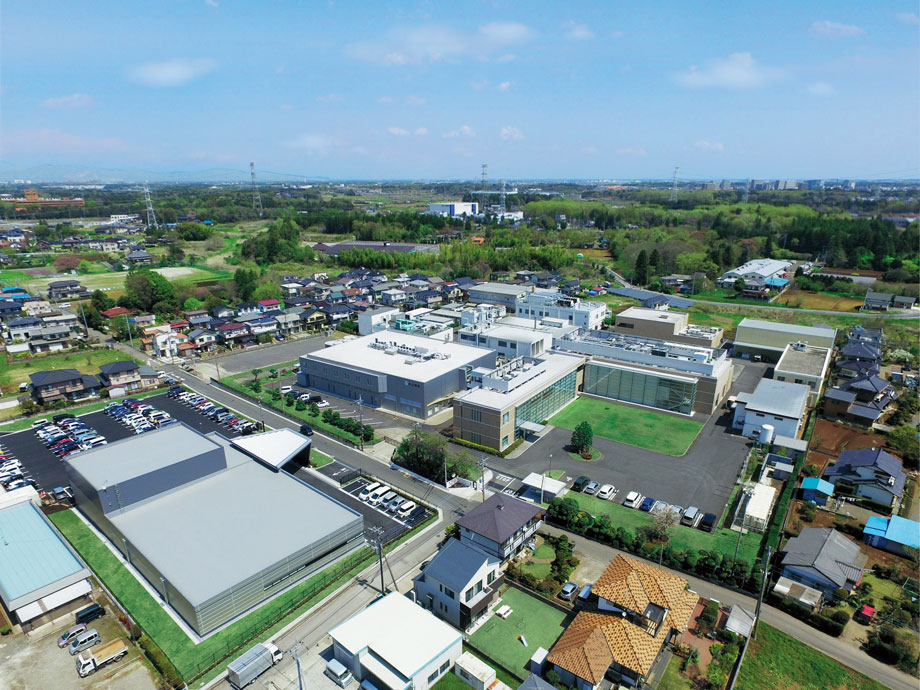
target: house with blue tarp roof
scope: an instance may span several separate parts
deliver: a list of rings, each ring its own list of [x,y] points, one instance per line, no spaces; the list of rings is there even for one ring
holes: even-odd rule
[[[876,516],[870,516],[864,528],[863,537],[866,544],[906,557],[908,548],[916,549],[920,548],[920,523],[898,516],[887,518]]]
[[[834,493],[834,485],[827,481],[817,477],[808,477],[803,480],[801,490],[801,496],[802,500],[809,501],[823,506]]]

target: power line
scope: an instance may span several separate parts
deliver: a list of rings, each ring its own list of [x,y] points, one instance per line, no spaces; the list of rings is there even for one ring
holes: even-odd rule
[[[677,200],[677,185],[678,181],[679,167],[675,166],[670,190],[669,199],[669,203],[675,203]]]

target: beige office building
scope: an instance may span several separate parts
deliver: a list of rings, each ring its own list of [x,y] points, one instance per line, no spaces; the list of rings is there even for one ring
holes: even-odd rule
[[[723,334],[723,329],[689,324],[689,314],[683,313],[636,307],[631,307],[616,315],[614,331],[627,335],[645,338],[653,338],[673,342],[715,348],[719,347]]]

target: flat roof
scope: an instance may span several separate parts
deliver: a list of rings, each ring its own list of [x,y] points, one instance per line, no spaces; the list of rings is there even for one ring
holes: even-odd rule
[[[200,604],[271,565],[320,540],[330,533],[362,519],[360,515],[286,473],[273,472],[233,447],[230,441],[215,433],[205,436],[192,432],[225,451],[227,467],[128,507],[122,514],[108,516],[111,522],[154,567],[194,605]],[[112,444],[121,448],[119,455],[124,465],[133,466],[135,450],[145,463],[144,446],[153,445],[150,434],[129,438],[130,444]],[[161,466],[168,466],[175,458],[165,458],[160,446]],[[74,466],[82,473],[84,467],[79,463]]]
[[[511,296],[520,296],[532,292],[532,286],[528,285],[518,284],[488,282],[471,286],[467,291],[471,293],[491,293],[496,295]]]
[[[281,428],[268,432],[237,437],[231,441],[231,445],[275,470],[280,468],[311,444],[310,439],[288,428]]]
[[[64,587],[90,575],[50,522],[27,497],[24,502],[0,509],[0,595],[10,611],[31,602],[30,594],[39,597],[52,593],[48,588],[60,583]]]
[[[481,332],[489,337],[505,339],[520,342],[532,343],[545,340],[547,336],[551,337],[551,333],[547,331],[542,331],[509,325],[497,325],[491,328],[485,328]],[[473,333],[477,329],[473,326]]]
[[[566,488],[566,483],[537,473],[530,473],[521,481],[524,485],[537,491],[545,491],[557,495]]]
[[[333,346],[303,355],[305,359],[377,373],[382,373],[418,381],[427,381],[475,362],[492,352],[486,349],[452,342],[447,342],[399,331],[388,331],[360,337],[350,341],[341,341]],[[423,348],[428,354],[439,353],[447,357],[423,359],[398,352],[389,355],[386,350],[370,347],[376,342],[391,343],[396,347]]]
[[[835,338],[836,329],[804,326],[779,322],[775,322],[746,318],[744,318],[739,324],[736,331],[745,328],[749,328],[762,330],[781,331],[790,334],[805,336],[811,336],[825,338]]]
[[[790,342],[775,367],[775,371],[789,372],[823,379],[830,357],[830,348],[807,346],[803,349],[798,349]]]
[[[536,358],[544,364],[544,371],[521,385],[507,392],[481,387],[470,389],[456,396],[454,400],[474,405],[496,409],[501,409],[528,399],[566,374],[577,369],[586,359],[586,357],[572,354],[550,351],[542,354]]]
[[[765,520],[769,518],[771,510],[777,490],[771,486],[766,484],[756,483],[753,492],[747,503],[745,515],[755,518]]]
[[[619,317],[627,317],[647,321],[657,322],[661,321],[675,324],[679,324],[687,320],[687,315],[682,313],[665,311],[638,307],[630,307],[616,315],[618,320]]]
[[[398,592],[392,592],[329,631],[330,636],[353,655],[358,655],[363,649],[369,649],[407,679],[411,678],[452,645],[462,640],[462,634]]]

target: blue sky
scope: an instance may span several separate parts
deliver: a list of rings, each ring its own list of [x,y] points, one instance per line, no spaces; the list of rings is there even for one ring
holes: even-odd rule
[[[53,2],[12,0],[3,4],[0,51],[3,66],[0,119],[0,158],[17,165],[60,164],[170,171],[246,167],[336,178],[475,178],[486,162],[492,178],[666,178],[679,164],[682,178],[916,177],[920,175],[918,85],[920,26],[916,2],[466,2],[317,2],[213,0]]]

